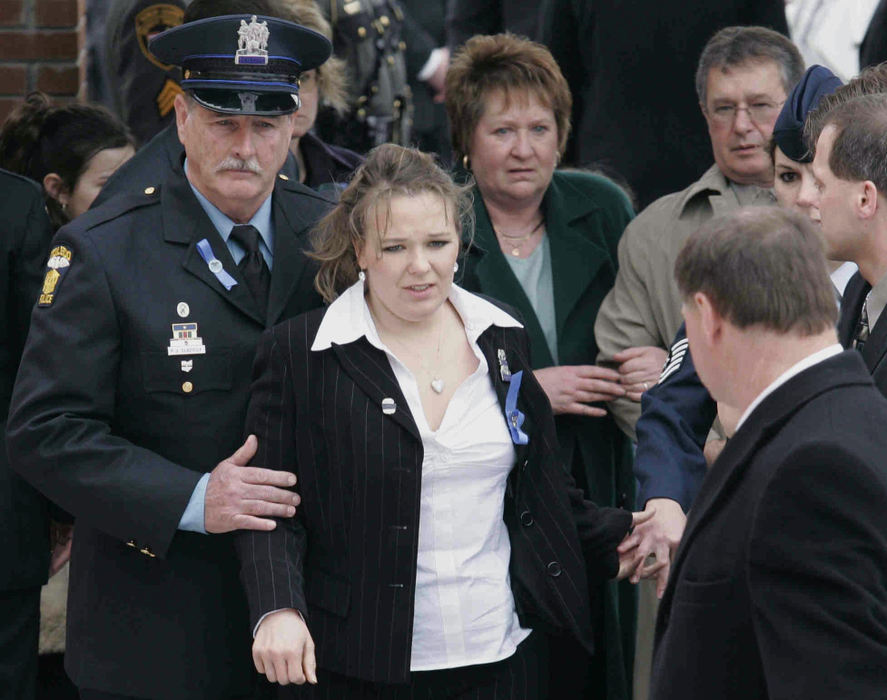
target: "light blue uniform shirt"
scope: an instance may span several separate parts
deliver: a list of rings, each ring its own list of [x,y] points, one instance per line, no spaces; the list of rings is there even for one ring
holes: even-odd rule
[[[189,182],[191,188],[202,207],[225,242],[235,262],[239,263],[247,253],[238,243],[230,238],[231,231],[236,224],[205,197]],[[205,495],[210,473],[205,473],[195,487],[188,504],[179,522],[178,529],[206,534],[204,518]],[[260,238],[259,249],[271,271],[273,263],[273,236],[271,195],[262,204],[248,223],[259,231]],[[187,175],[187,159],[185,159],[185,171]]]

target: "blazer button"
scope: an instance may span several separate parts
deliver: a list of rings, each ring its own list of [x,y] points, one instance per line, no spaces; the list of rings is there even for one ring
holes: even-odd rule
[[[151,550],[148,546],[146,546],[138,551],[141,551],[139,552],[151,558],[155,558],[156,556]]]
[[[132,539],[127,542],[126,543],[127,546],[138,549],[138,547],[135,541],[135,540]]]
[[[521,524],[528,527],[534,524],[534,520],[529,510],[525,510],[519,515]]]
[[[549,575],[553,577],[557,577],[561,575],[562,571],[560,564],[556,561],[551,561],[547,566],[547,571]]]
[[[188,381],[185,381],[182,385],[182,391],[185,393],[190,393],[192,392],[194,387],[193,386],[192,382]]]

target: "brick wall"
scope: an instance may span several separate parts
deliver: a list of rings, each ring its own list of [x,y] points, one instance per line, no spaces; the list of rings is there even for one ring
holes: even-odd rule
[[[0,0],[0,123],[24,96],[32,90],[42,90],[61,103],[85,94],[85,0]]]

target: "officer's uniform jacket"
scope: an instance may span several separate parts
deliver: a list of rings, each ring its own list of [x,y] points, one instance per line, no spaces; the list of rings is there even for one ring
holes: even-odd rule
[[[630,347],[645,346],[669,347],[683,320],[681,314],[682,298],[673,277],[675,260],[689,235],[711,218],[729,213],[741,205],[739,198],[717,165],[713,165],[700,179],[684,190],[658,199],[641,212],[627,227],[618,247],[619,270],[614,286],[602,303],[595,324],[595,335],[600,352],[599,359],[610,362],[615,354]],[[640,414],[640,404],[624,397],[610,402],[610,409],[621,429],[635,440],[635,424]],[[774,199],[768,190],[755,188],[752,203],[756,205],[772,204]]]
[[[325,0],[317,3],[333,28],[334,54],[344,59],[347,66],[349,93],[349,112],[340,119],[329,111],[321,111],[315,127],[323,141],[364,154],[373,147],[388,142],[409,145],[412,120],[412,102],[404,53],[408,38],[402,32],[404,17],[403,11],[397,0]]]
[[[86,214],[57,234],[14,394],[7,438],[12,462],[25,478],[76,517],[68,618],[67,670],[77,686],[145,698],[222,698],[249,692],[254,677],[246,603],[238,582],[236,558],[228,535],[206,535],[176,530],[200,476],[233,453],[242,442],[252,362],[258,338],[266,326],[321,304],[312,287],[314,270],[303,254],[306,230],[329,206],[321,196],[293,181],[278,179],[273,195],[274,253],[268,316],[257,307],[226,246],[195,197],[180,168],[162,186],[148,187],[141,195],[123,195]],[[203,238],[237,284],[227,292],[200,255],[197,245]]]

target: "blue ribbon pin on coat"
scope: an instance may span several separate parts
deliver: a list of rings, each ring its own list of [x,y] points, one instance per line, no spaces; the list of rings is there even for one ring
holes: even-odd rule
[[[521,429],[525,419],[525,415],[517,409],[517,401],[522,379],[523,371],[522,370],[510,375],[510,383],[505,402],[505,410],[506,420],[513,444],[524,445],[528,444],[529,438]]]

